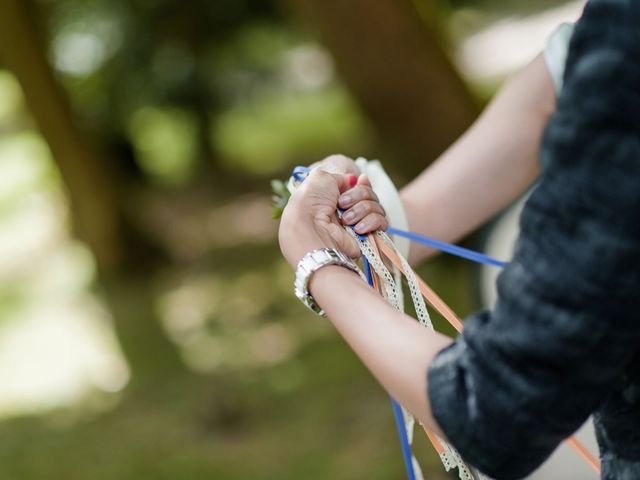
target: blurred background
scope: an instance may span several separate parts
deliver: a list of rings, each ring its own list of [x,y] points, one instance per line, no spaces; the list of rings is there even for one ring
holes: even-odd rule
[[[583,2],[508,0],[349,0],[0,0],[0,478],[14,480],[49,479],[400,479],[405,475],[387,396],[327,323],[308,313],[292,294],[292,272],[280,257],[276,239],[277,222],[271,218],[270,179],[287,177],[293,165],[310,163],[332,153],[379,158],[400,186],[432,162],[472,121],[506,76],[533,58],[558,23],[577,18]],[[419,270],[461,316],[480,306],[477,272],[463,262],[441,256]],[[420,433],[414,448],[429,479],[450,479]],[[482,233],[467,242],[481,248]]]

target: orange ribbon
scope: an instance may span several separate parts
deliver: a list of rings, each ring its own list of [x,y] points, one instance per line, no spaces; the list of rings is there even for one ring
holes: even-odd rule
[[[420,291],[428,303],[437,311],[461,334],[464,325],[459,318],[447,304],[414,272],[413,272],[419,286]],[[402,263],[393,248],[379,237],[370,233],[367,237],[375,251],[380,250],[388,260],[406,276],[407,272],[404,269]],[[566,441],[587,464],[600,475],[601,470],[600,461],[574,436],[570,436]],[[438,454],[442,454],[445,449],[435,434],[422,425],[427,436]],[[372,275],[374,279],[374,285],[380,285],[380,281],[372,270]]]

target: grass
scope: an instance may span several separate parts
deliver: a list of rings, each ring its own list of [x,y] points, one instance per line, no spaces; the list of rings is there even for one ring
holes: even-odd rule
[[[296,358],[305,372],[304,381],[296,391],[281,395],[271,392],[268,386],[269,370],[240,379],[206,376],[186,377],[133,396],[125,396],[116,408],[101,415],[84,417],[77,412],[59,411],[46,416],[17,419],[2,423],[0,430],[0,478],[27,480],[34,479],[63,480],[152,479],[156,480],[225,479],[257,478],[264,479],[377,479],[402,478],[403,470],[399,448],[396,440],[388,399],[343,343],[334,336],[310,345]],[[420,452],[431,478],[446,478],[434,455],[422,445]]]

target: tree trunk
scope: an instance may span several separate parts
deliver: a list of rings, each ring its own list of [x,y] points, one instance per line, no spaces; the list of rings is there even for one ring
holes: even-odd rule
[[[113,316],[117,333],[131,369],[133,382],[160,380],[172,373],[185,371],[175,348],[164,335],[154,309],[154,295],[149,285],[154,263],[149,257],[154,251],[139,244],[140,236],[133,232],[125,218],[119,199],[118,183],[105,158],[91,143],[88,136],[78,128],[65,94],[57,83],[52,70],[46,59],[44,44],[39,36],[29,9],[30,3],[23,0],[0,0],[0,46],[3,62],[15,75],[22,86],[30,110],[50,148],[67,190],[76,232],[92,251],[98,267],[98,280],[103,288],[105,301]]]
[[[78,234],[91,246],[100,268],[109,271],[120,262],[122,250],[119,240],[117,213],[114,209],[113,186],[109,184],[110,178],[95,160],[95,156],[75,127],[69,105],[55,80],[29,14],[28,2],[16,0],[0,0],[0,46],[4,63],[14,73],[21,84],[30,109],[51,150],[66,185]]]
[[[386,149],[382,153],[392,155],[384,162],[389,169],[409,179],[421,171],[445,149],[467,128],[477,115],[478,109],[465,86],[441,47],[438,37],[425,23],[415,5],[409,0],[351,0],[347,2],[336,0],[288,0],[296,12],[308,21],[334,56],[343,79],[375,127]]]
[[[443,49],[436,31],[424,20],[429,14],[430,5],[425,5],[419,10],[411,0],[287,0],[295,12],[307,21],[333,55],[342,78],[375,128],[382,148],[379,153],[386,169],[403,180],[412,179],[423,170],[466,130],[476,117],[479,109]],[[443,289],[454,308],[466,310],[475,303],[472,277],[473,265],[452,264],[449,258],[438,259],[438,265],[447,265],[459,274],[456,281],[452,281],[450,274],[438,287]]]

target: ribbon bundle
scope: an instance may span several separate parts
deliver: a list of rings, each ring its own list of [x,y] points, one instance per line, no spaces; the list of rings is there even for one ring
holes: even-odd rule
[[[362,255],[362,260],[366,276],[370,285],[392,305],[399,311],[403,311],[403,298],[401,278],[405,277],[418,320],[424,327],[434,329],[425,303],[427,303],[438,312],[460,333],[464,326],[459,318],[439,296],[412,270],[403,254],[387,233],[380,231],[365,236],[359,235],[350,227],[344,228],[358,241]],[[401,229],[389,227],[386,231],[396,238],[400,237],[479,263],[503,268],[506,263],[477,252]],[[408,479],[413,480],[422,480],[423,476],[411,449],[414,426],[414,420],[411,414],[402,408],[393,398],[392,404]],[[423,426],[426,435],[441,459],[446,470],[457,469],[460,480],[488,480],[488,478],[466,463],[453,447]],[[573,436],[566,441],[585,461],[592,468],[600,474],[600,463],[578,439]],[[310,170],[306,167],[295,167],[287,188],[292,192],[303,181]],[[391,183],[382,169],[383,182]],[[387,268],[385,261],[392,266],[393,273]],[[363,167],[363,159],[359,159],[361,170]],[[401,218],[401,223],[406,223],[406,219]]]

